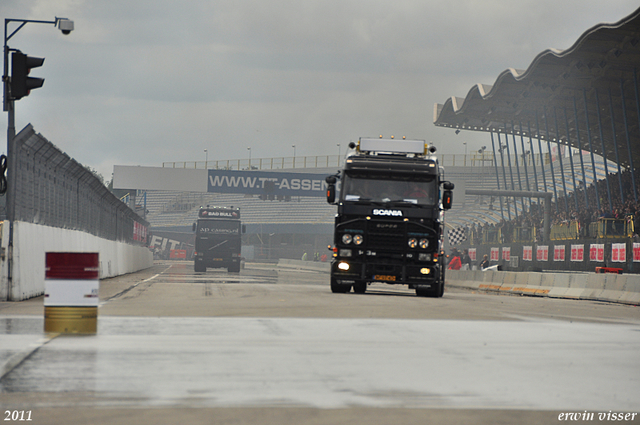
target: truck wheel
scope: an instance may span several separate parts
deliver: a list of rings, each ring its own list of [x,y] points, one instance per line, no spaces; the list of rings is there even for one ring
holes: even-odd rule
[[[427,297],[438,298],[443,296],[444,290],[444,284],[443,282],[439,282],[435,288],[424,289],[422,288],[416,288],[416,295],[419,297]]]
[[[350,292],[351,288],[351,284],[345,284],[336,282],[338,281],[333,277],[331,277],[331,289],[332,293],[346,293]]]
[[[359,294],[363,294],[366,292],[367,286],[367,282],[365,281],[356,281],[353,285],[354,294],[355,293]]]
[[[194,264],[194,271],[197,272],[206,272],[206,266],[201,262],[195,261]]]

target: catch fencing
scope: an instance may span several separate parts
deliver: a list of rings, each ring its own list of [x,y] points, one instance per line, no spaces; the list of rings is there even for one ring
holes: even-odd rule
[[[15,138],[15,153],[17,157],[15,175],[14,220],[59,228],[82,231],[104,239],[142,245],[147,245],[148,223],[114,195],[109,190],[92,172],[63,152],[41,135],[35,132],[29,123]]]

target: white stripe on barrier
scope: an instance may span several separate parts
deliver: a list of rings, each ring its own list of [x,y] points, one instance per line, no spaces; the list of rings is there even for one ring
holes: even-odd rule
[[[45,290],[44,305],[49,307],[56,306],[78,306],[87,307],[98,306],[99,298],[99,279],[90,280],[49,279],[45,279]]]

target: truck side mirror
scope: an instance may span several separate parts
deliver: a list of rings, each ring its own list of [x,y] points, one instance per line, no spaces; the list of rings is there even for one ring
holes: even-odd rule
[[[335,201],[335,185],[329,185],[327,188],[327,201],[329,204],[333,204]]]
[[[245,234],[246,232],[246,225],[243,224],[242,227],[242,233]]]
[[[335,201],[335,195],[336,195],[335,191],[336,187],[335,184],[337,180],[335,176],[329,176],[324,180],[328,183],[327,190],[327,202],[332,205]]]
[[[452,204],[452,191],[450,190],[446,190],[443,192],[443,196],[442,203],[443,209],[447,210],[451,208]]]
[[[443,187],[445,190],[452,191],[454,188],[455,187],[453,183],[448,181],[444,181],[446,182],[443,182]]]
[[[196,230],[196,223],[193,223],[192,226],[192,231],[195,232]]]

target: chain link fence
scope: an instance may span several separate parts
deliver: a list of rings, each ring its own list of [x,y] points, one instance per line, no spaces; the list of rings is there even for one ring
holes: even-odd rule
[[[82,231],[104,239],[137,244],[147,244],[147,230],[150,224],[118,199],[94,174],[54,145],[41,135],[35,132],[29,123],[15,138],[15,152],[17,156],[14,215],[15,220],[53,227]]]

